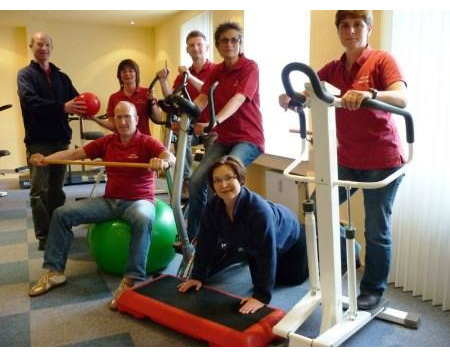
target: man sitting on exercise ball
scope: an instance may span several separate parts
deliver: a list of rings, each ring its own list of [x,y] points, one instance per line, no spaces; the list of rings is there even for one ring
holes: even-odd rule
[[[136,128],[138,120],[135,106],[131,102],[121,101],[115,107],[113,121],[116,132],[93,141],[81,148],[60,151],[45,157],[38,153],[31,156],[31,164],[41,166],[47,165],[47,160],[60,159],[77,160],[87,158],[101,158],[105,161],[112,161],[132,163],[149,163],[149,168],[106,167],[108,179],[103,197],[86,199],[67,204],[55,210],[51,220],[43,266],[48,270],[29,291],[29,296],[38,296],[67,281],[64,272],[73,235],[71,228],[79,224],[94,223],[119,218],[131,223],[131,239],[128,260],[124,276],[109,306],[113,310],[117,310],[117,300],[123,292],[133,286],[136,281],[146,280],[146,266],[151,237],[151,225],[155,215],[154,197],[155,193],[155,171],[170,168],[175,162],[175,157],[157,140],[147,135],[141,134]]]

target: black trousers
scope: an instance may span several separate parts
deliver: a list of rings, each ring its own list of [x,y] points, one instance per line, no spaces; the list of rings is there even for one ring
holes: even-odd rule
[[[308,277],[308,265],[306,243],[304,229],[302,231],[299,240],[287,251],[283,254],[278,256],[276,275],[276,285],[298,285],[304,282]]]

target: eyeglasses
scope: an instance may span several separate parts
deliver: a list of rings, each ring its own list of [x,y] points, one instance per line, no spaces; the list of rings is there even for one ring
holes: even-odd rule
[[[241,42],[241,39],[239,38],[227,38],[225,37],[220,39],[217,41],[221,44],[226,44],[230,43],[234,45],[235,45]]]
[[[230,176],[218,177],[214,177],[213,179],[213,183],[214,185],[218,185],[222,183],[229,184],[234,179],[238,177],[235,175],[228,175]]]

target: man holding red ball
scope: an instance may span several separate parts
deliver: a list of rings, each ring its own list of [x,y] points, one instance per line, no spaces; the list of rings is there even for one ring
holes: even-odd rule
[[[18,92],[25,129],[25,140],[27,158],[38,152],[48,155],[58,151],[67,149],[71,140],[72,132],[68,122],[68,114],[85,115],[87,109],[84,102],[75,100],[78,94],[69,77],[49,61],[53,48],[52,38],[45,32],[36,32],[32,36],[29,46],[33,54],[34,58],[27,67],[20,70],[17,76]],[[48,232],[50,219],[54,210],[65,203],[65,194],[63,189],[66,167],[62,165],[45,167],[30,166],[31,183],[30,198],[35,234],[39,242],[39,250],[44,250]]]

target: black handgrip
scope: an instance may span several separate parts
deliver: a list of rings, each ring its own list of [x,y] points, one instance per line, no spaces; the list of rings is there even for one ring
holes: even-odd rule
[[[283,83],[285,87],[286,92],[290,98],[302,103],[304,103],[306,98],[302,94],[296,93],[293,89],[291,84],[289,78],[290,73],[294,71],[299,71],[303,73],[308,77],[311,84],[314,92],[317,97],[328,104],[332,104],[334,101],[334,96],[325,91],[324,90],[321,85],[320,80],[316,72],[312,68],[305,64],[297,62],[293,62],[285,66],[282,72],[282,77]]]
[[[161,102],[165,104],[161,108],[169,114],[173,114],[177,116],[182,116],[180,115],[186,114],[190,117],[193,123],[198,118],[200,114],[200,110],[198,106],[191,101],[178,95],[172,94],[168,95],[164,101]]]
[[[149,91],[153,90],[154,87],[159,80],[159,76],[158,78],[157,74],[150,84],[148,88],[148,92]]]
[[[148,115],[151,121],[156,124],[159,125],[166,125],[164,126],[169,127],[171,126],[170,122],[172,121],[168,120],[156,120],[152,115],[152,105],[156,105],[157,104],[153,104],[149,99],[148,111]],[[159,78],[157,74],[150,84],[148,88],[149,92],[153,90],[156,84],[159,80]],[[164,110],[163,106],[164,102],[163,100],[158,100],[158,105]]]
[[[361,105],[363,107],[369,107],[380,110],[388,112],[402,116],[405,120],[405,124],[407,140],[408,143],[414,143],[414,128],[412,115],[407,111],[403,109],[398,107],[378,100],[370,99],[364,99]]]
[[[95,117],[98,119],[103,120],[108,119],[108,114],[105,114],[101,115]]]
[[[182,84],[175,89],[172,94],[176,94],[181,93],[182,96],[190,101],[192,101],[190,96],[187,90],[188,80],[189,73],[188,72],[184,72],[183,75],[183,80]]]
[[[300,93],[295,92],[295,91],[290,80],[290,73],[295,70],[300,70],[293,65],[297,63],[291,63],[283,68],[281,76],[282,82],[286,92],[290,99],[289,106],[295,108],[295,110],[299,116],[299,120],[300,136],[302,139],[306,139],[306,116],[303,109],[306,97]]]
[[[328,104],[332,104],[335,100],[334,96],[325,91],[322,87],[318,75],[312,68],[305,64],[296,62],[286,65],[282,72],[282,78],[286,92],[291,99],[303,103],[305,98],[304,96],[294,91],[290,81],[289,76],[292,71],[299,71],[308,76],[315,94],[318,98]],[[377,100],[369,99],[365,99],[362,104],[362,106],[373,108],[400,115],[404,117],[406,130],[407,140],[408,143],[414,143],[414,133],[413,120],[411,114],[405,110],[393,105],[388,104]]]
[[[19,173],[27,170],[30,168],[27,166],[20,166],[22,167],[18,167],[13,170],[17,173]]]
[[[12,107],[14,105],[9,104],[5,104],[7,105],[0,106],[0,111],[3,111],[8,109]]]
[[[80,120],[80,116],[68,116],[68,122]],[[104,120],[108,118],[108,114],[102,114],[104,115],[95,116],[96,119]]]
[[[219,83],[220,82],[216,81],[212,85],[209,90],[208,101],[210,116],[209,124],[208,125],[204,130],[205,133],[208,133],[214,126],[216,121],[215,118],[214,94],[214,93]]]

